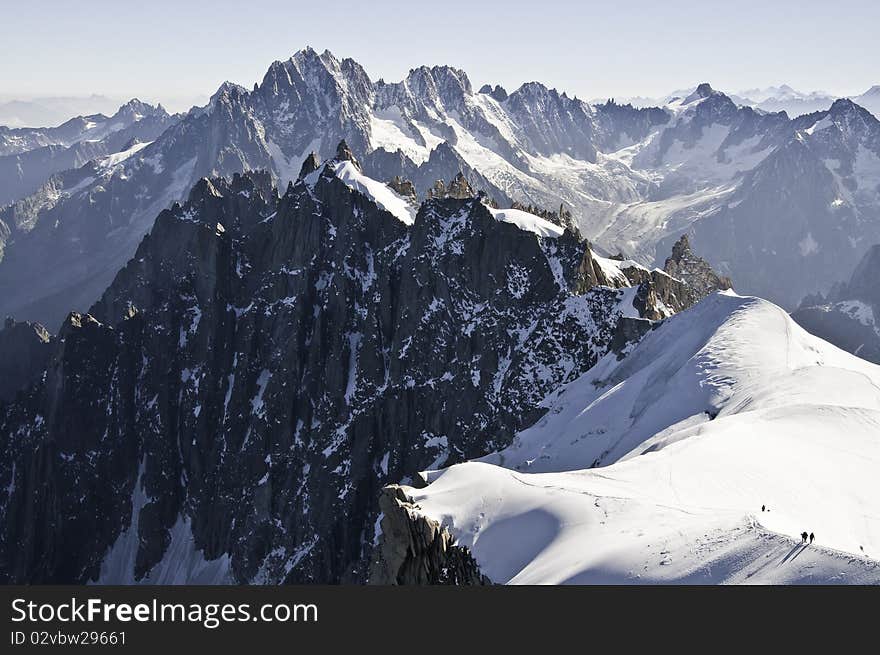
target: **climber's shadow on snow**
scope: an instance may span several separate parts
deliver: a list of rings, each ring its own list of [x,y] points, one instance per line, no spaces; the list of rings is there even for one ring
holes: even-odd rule
[[[789,561],[793,561],[807,548],[807,544],[799,543],[794,545],[794,546],[782,560],[779,565],[784,564]]]

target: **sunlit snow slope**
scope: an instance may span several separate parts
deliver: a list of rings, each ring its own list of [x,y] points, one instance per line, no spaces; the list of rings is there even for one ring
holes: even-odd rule
[[[756,298],[720,292],[660,325],[620,362],[612,355],[548,400],[549,412],[538,424],[520,433],[510,448],[483,459],[428,474],[428,487],[407,490],[426,514],[444,521],[463,545],[470,547],[485,573],[499,583],[604,583],[671,582],[704,583],[880,582],[880,485],[880,369],[804,332],[777,306]],[[797,544],[801,531],[816,532],[816,544],[804,548]]]

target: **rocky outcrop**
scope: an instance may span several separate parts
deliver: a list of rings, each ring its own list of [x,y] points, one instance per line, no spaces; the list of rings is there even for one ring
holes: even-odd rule
[[[52,337],[41,324],[28,322],[15,322],[12,318],[7,318],[0,333],[0,402],[11,400],[17,392],[35,382],[41,376],[52,353]]]
[[[642,141],[655,129],[669,121],[670,116],[667,110],[658,107],[642,108],[635,108],[631,104],[619,105],[611,98],[608,102],[595,106],[598,122],[597,138],[603,152],[617,150],[622,144]]]
[[[503,102],[508,99],[508,94],[504,88],[499,85],[495,85],[494,88],[489,84],[485,84],[480,88],[479,93],[488,95],[495,99],[499,103]]]
[[[461,199],[473,198],[477,195],[462,172],[460,170],[453,178],[448,185],[442,180],[436,180],[432,186],[427,190],[426,197],[430,199],[450,198]]]
[[[684,233],[673,246],[671,256],[666,259],[663,269],[668,275],[684,282],[693,294],[693,302],[697,301],[714,291],[730,289],[734,286],[729,277],[718,275],[706,260],[698,256],[692,251],[688,235]]]
[[[584,274],[584,279],[593,279],[595,284],[620,284],[621,277],[626,285],[636,287],[633,304],[640,316],[654,321],[664,319],[693,305],[712,292],[732,288],[729,278],[718,276],[706,262],[691,251],[687,238],[683,236],[676,244],[672,255],[667,260],[665,270],[655,268],[650,270],[639,264],[620,255],[613,256],[605,260],[604,269],[594,257],[585,264],[593,267],[592,275]]]
[[[339,142],[336,150],[335,159],[338,161],[350,161],[361,171],[361,165],[344,139]]]
[[[0,409],[0,489],[8,490],[0,509],[0,582],[119,582],[103,573],[106,555],[136,525],[129,576],[158,582],[180,540],[205,560],[228,562],[228,579],[238,582],[292,583],[364,581],[371,561],[380,490],[387,484],[413,478],[419,472],[497,451],[545,412],[540,403],[549,392],[586,371],[616,343],[620,318],[634,313],[621,282],[600,278],[588,244],[569,231],[549,238],[496,219],[480,198],[440,198],[423,203],[412,224],[386,211],[336,176],[333,165],[323,166],[278,194],[268,173],[199,180],[184,203],[162,212],[134,255],[87,314],[70,314],[53,348],[46,375]],[[193,580],[185,566],[176,581]]]
[[[392,180],[388,182],[388,186],[397,193],[403,197],[408,199],[414,202],[417,201],[417,193],[413,184],[408,180],[404,179],[399,176],[395,176]]]
[[[297,179],[302,179],[309,175],[320,167],[320,161],[316,153],[312,152],[307,156],[302,165]]]
[[[437,184],[438,180],[451,180],[461,173],[473,191],[485,193],[494,200],[508,207],[511,201],[507,194],[464,160],[460,154],[445,141],[432,150],[427,160],[418,165],[399,150],[392,153],[380,148],[366,154],[362,159],[364,172],[372,178],[387,180],[400,177],[411,181],[419,198],[443,197],[449,192],[444,181],[441,186]]]
[[[476,194],[461,171],[456,175],[450,183],[448,189],[447,197],[459,199],[473,198]]]
[[[420,513],[419,509],[399,485],[390,485],[382,490],[379,499],[380,518],[379,523],[381,529],[368,580],[370,584],[381,585],[485,585],[492,583],[481,571],[468,549],[458,545],[445,527],[438,522]]]

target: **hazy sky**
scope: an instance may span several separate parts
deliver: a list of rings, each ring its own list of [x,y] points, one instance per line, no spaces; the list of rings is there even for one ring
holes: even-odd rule
[[[91,0],[86,3],[58,0],[0,0],[4,28],[0,42],[0,93],[5,96],[100,94],[166,101],[174,110],[196,98],[206,98],[226,79],[252,87],[273,60],[284,59],[306,45],[359,61],[373,79],[400,80],[410,68],[422,64],[449,64],[465,69],[476,87],[486,82],[501,83],[511,91],[524,81],[537,80],[583,98],[660,95],[704,80],[728,92],[786,82],[801,90],[826,90],[840,95],[857,94],[880,82],[879,2],[875,0],[679,1],[568,2],[545,0],[490,2],[366,0],[252,1]]]

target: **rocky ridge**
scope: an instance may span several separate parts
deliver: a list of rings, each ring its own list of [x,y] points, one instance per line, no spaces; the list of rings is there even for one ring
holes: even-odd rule
[[[385,585],[422,585],[427,584],[474,585],[486,585],[492,582],[480,572],[479,567],[468,550],[456,544],[454,538],[439,522],[420,514],[419,509],[398,485],[390,485],[382,490],[379,499],[379,523],[381,532],[378,536],[379,545],[375,550],[368,580],[370,584]]]
[[[410,479],[421,470],[478,456],[497,448],[543,413],[540,403],[546,394],[588,368],[611,348],[621,349],[651,326],[634,305],[636,290],[624,279],[610,279],[584,240],[570,231],[517,225],[496,217],[482,198],[439,198],[423,203],[412,224],[378,206],[371,182],[336,176],[349,164],[358,170],[347,147],[324,165],[309,156],[301,176],[280,197],[268,173],[199,180],[185,202],[161,213],[131,260],[87,314],[70,313],[59,333],[43,376],[0,410],[0,483],[7,492],[0,505],[4,528],[0,542],[6,582],[169,581],[167,556],[190,552],[181,580],[256,582],[362,582],[368,573],[380,491],[385,483]]]

